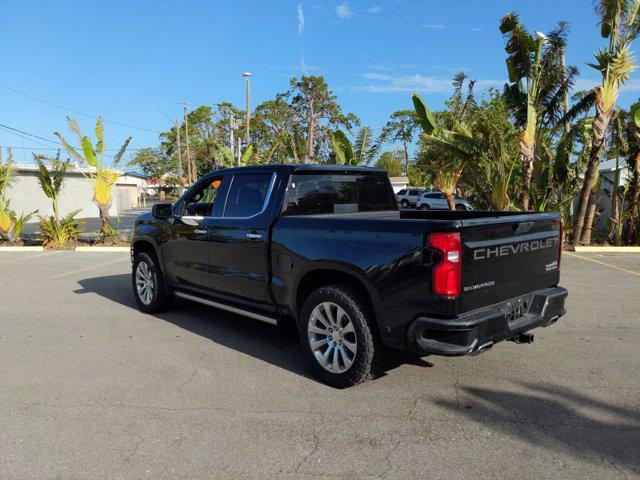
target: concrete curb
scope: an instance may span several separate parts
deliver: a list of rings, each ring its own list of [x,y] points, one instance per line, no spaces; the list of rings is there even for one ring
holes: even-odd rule
[[[0,252],[41,252],[45,249],[41,246],[0,246]]]
[[[629,246],[625,247],[619,246],[575,246],[575,252],[578,253],[629,253],[640,253],[640,247],[636,246]]]
[[[93,247],[85,246],[80,246],[75,248],[75,252],[81,252],[104,253],[108,253],[106,252],[115,253],[121,253],[126,252],[126,253],[130,252],[130,247],[114,246],[91,246]]]

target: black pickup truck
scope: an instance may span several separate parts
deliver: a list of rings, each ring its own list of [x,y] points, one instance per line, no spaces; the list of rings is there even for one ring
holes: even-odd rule
[[[175,297],[195,301],[276,325],[287,319],[296,323],[302,346],[319,378],[338,388],[357,384],[381,372],[387,348],[405,349],[420,355],[463,355],[484,352],[503,339],[528,344],[533,338],[530,329],[551,324],[564,314],[567,291],[559,285],[562,228],[560,214],[480,211],[398,211],[392,188],[385,170],[331,165],[265,165],[216,171],[203,177],[174,204],[155,204],[151,213],[137,217],[131,251],[133,291],[141,311],[152,313],[168,308]]]

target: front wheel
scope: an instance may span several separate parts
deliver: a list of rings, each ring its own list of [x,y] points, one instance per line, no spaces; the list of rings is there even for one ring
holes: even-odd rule
[[[137,254],[134,260],[132,270],[132,284],[134,296],[140,310],[146,313],[156,313],[165,310],[171,305],[173,298],[166,289],[161,271],[154,255],[144,252]]]
[[[423,204],[420,206],[420,210],[426,211],[424,210],[429,210],[430,208],[428,204]]]
[[[410,203],[405,199],[406,200],[402,200],[401,203],[402,208],[404,208],[406,209],[410,207]]]
[[[456,210],[461,211],[466,211],[467,209],[467,207],[463,204],[458,204],[455,206]]]
[[[319,288],[312,293],[305,302],[300,315],[299,331],[302,347],[315,373],[323,382],[334,387],[343,388],[355,385],[377,376],[382,370],[386,355],[385,348],[379,338],[370,309],[360,296],[348,287],[341,285],[332,285]]]

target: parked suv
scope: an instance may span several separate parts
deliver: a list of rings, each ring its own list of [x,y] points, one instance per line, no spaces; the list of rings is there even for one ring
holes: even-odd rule
[[[417,202],[424,191],[420,189],[401,189],[396,195],[398,205],[399,204],[404,208],[415,207]]]
[[[445,195],[441,192],[437,191],[438,192],[426,192],[421,195],[416,204],[416,207],[420,210],[448,210],[449,208]],[[454,203],[457,210],[473,210],[467,201],[458,197],[454,197]]]

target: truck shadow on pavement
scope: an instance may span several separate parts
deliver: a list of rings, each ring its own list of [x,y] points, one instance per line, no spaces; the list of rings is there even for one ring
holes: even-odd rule
[[[298,335],[293,325],[287,325],[279,328],[235,314],[187,301],[177,299],[174,307],[166,312],[150,315],[224,346],[246,354],[307,378],[317,381],[307,364],[299,345]],[[132,293],[131,278],[129,274],[114,275],[82,279],[77,282],[83,288],[73,291],[77,294],[95,293],[109,300],[138,311],[137,305]],[[387,372],[404,364],[411,364],[428,367],[433,366],[429,362],[404,352],[394,351],[390,355],[385,370]]]
[[[627,478],[621,468],[630,470],[636,474],[640,474],[640,409],[623,407],[588,397],[581,393],[563,386],[548,384],[518,383],[518,392],[474,387],[458,387],[460,401],[445,399],[436,400],[436,404],[449,410],[465,416],[483,426],[536,446],[568,454],[581,460],[599,464],[607,464],[618,471],[620,477]]]

